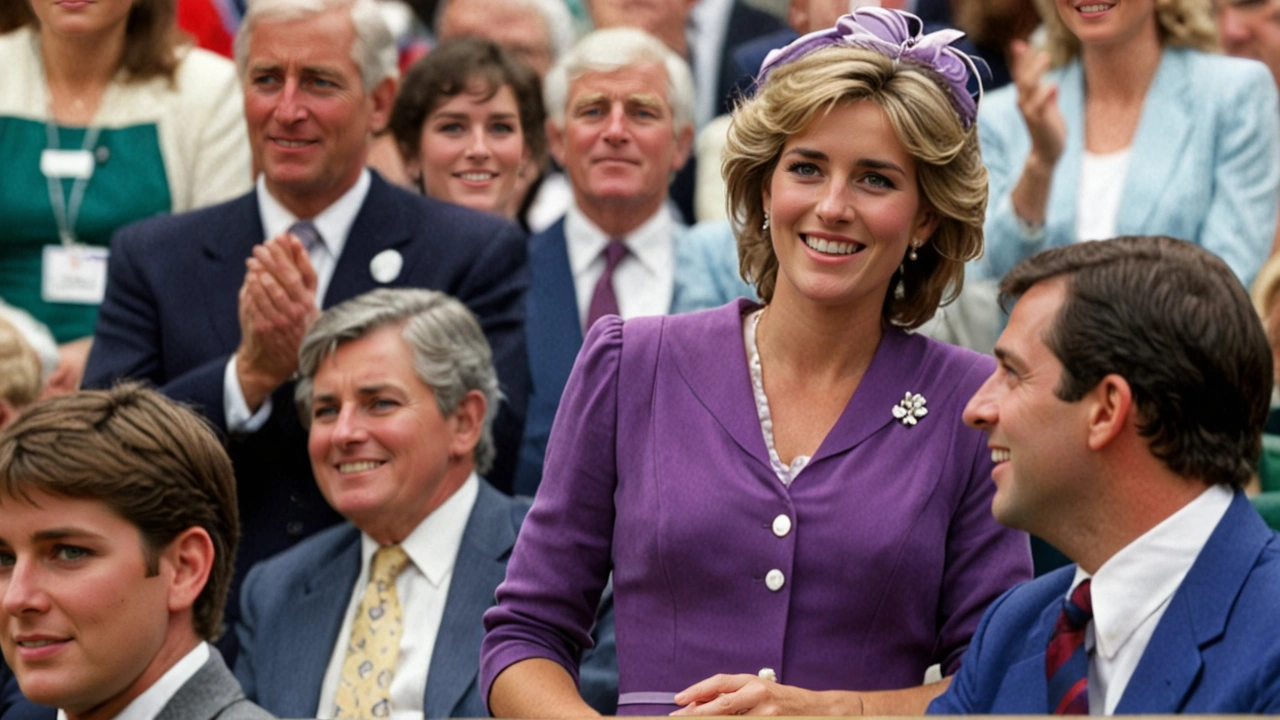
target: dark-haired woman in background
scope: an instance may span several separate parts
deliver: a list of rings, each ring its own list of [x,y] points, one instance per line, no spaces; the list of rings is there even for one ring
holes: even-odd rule
[[[546,153],[543,104],[538,76],[492,41],[475,37],[446,41],[412,66],[402,82],[389,124],[410,176],[422,192],[436,198],[518,220],[529,185],[539,175]]]

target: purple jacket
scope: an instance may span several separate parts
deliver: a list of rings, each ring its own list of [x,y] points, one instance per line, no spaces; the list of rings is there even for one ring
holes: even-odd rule
[[[575,365],[552,429],[543,482],[519,538],[495,607],[486,613],[481,662],[482,698],[499,672],[516,661],[540,656],[558,662],[576,677],[577,658],[588,639],[597,599],[613,571],[621,714],[665,714],[674,693],[715,673],[753,673],[772,668],[780,682],[815,689],[889,689],[917,685],[931,663],[953,673],[986,606],[1005,590],[1032,575],[1026,535],[1000,527],[991,516],[991,463],[984,436],[960,423],[961,408],[993,369],[990,358],[900,331],[888,330],[850,403],[808,465],[787,489],[771,470],[752,394],[741,333],[741,316],[751,303],[740,301],[711,311],[626,322],[610,317],[593,326]],[[913,428],[900,423],[891,412],[907,392],[923,395],[929,412]]]

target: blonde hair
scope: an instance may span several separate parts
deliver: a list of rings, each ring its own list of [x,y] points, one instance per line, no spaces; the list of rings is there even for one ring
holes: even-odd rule
[[[946,83],[929,68],[907,61],[895,61],[873,51],[847,46],[833,46],[819,50],[771,71],[755,96],[737,107],[730,126],[723,164],[729,214],[737,236],[741,275],[767,304],[772,298],[779,267],[769,232],[761,228],[765,217],[761,198],[787,140],[838,105],[869,99],[882,109],[900,142],[915,161],[921,198],[940,220],[930,241],[918,249],[918,260],[905,262],[891,282],[881,313],[890,324],[915,329],[932,317],[939,306],[955,299],[963,285],[964,263],[981,255],[988,175],[980,154],[976,127],[965,128],[953,107]]]
[[[1206,52],[1216,52],[1219,48],[1217,29],[1208,0],[1154,0],[1154,5],[1160,42],[1163,47],[1189,48]],[[1034,0],[1045,29],[1045,48],[1050,54],[1052,66],[1059,67],[1067,64],[1080,54],[1081,42],[1067,27],[1059,16],[1053,0]]]
[[[8,402],[16,408],[21,408],[34,402],[39,398],[42,383],[40,359],[20,331],[4,318],[0,316],[0,398]]]

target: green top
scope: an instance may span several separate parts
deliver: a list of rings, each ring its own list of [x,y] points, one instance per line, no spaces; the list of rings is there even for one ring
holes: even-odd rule
[[[50,328],[59,343],[93,334],[97,311],[97,305],[45,302],[41,297],[43,246],[59,244],[58,228],[49,195],[48,184],[40,169],[40,157],[46,146],[46,128],[43,122],[0,116],[0,154],[3,180],[0,184],[0,298],[26,310]],[[79,243],[106,246],[116,228],[171,210],[172,202],[155,124],[144,124],[101,131],[96,143],[98,162],[86,189],[74,230]],[[58,127],[60,150],[78,150],[83,144],[86,128]],[[73,180],[63,180],[64,203],[69,204]]]

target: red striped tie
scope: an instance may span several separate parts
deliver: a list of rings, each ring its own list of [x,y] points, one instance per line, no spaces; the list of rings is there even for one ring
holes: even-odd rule
[[[1087,685],[1088,671],[1088,656],[1085,646],[1085,630],[1093,615],[1091,599],[1091,579],[1086,579],[1076,587],[1069,598],[1063,599],[1063,607],[1051,636],[1046,654],[1046,673],[1048,689],[1048,706],[1053,714],[1089,714]]]

